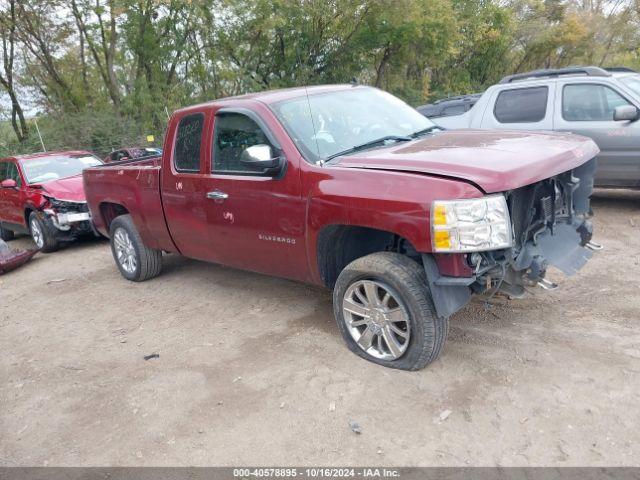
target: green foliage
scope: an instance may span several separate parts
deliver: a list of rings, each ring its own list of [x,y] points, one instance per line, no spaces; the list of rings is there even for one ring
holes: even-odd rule
[[[21,154],[42,151],[42,146],[33,121],[37,121],[38,127],[42,135],[45,148],[49,151],[81,149],[92,151],[102,157],[113,150],[125,146],[162,146],[162,130],[144,129],[137,120],[131,117],[124,117],[109,110],[99,112],[87,111],[79,113],[52,114],[28,120],[31,134],[26,141],[19,143],[11,133],[7,122],[0,123],[0,157],[16,154]],[[152,144],[146,141],[146,135],[154,135],[155,140]]]
[[[153,134],[159,142],[166,120],[166,112],[185,105],[246,92],[308,84],[348,82],[352,79],[388,90],[415,105],[448,95],[480,91],[506,74],[538,68],[579,64],[640,66],[640,0],[305,0],[8,0],[18,15],[8,15],[8,7],[0,3],[0,32],[3,40],[12,39],[21,53],[9,67],[21,103],[37,103],[38,120],[47,148],[87,148],[103,155],[115,147],[143,144],[147,134]],[[28,121],[28,137],[20,144],[12,124],[0,124],[0,154],[40,149],[32,121]]]
[[[511,11],[491,1],[479,0],[456,0],[454,3],[455,15],[458,20],[458,29],[459,33],[454,50],[447,60],[443,68],[435,69],[432,84],[435,96],[439,97],[452,93],[469,93],[478,91],[498,80],[510,70],[509,63],[513,26]]]

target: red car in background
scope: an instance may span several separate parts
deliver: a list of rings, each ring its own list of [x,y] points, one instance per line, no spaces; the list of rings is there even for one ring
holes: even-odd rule
[[[127,160],[136,159],[140,159],[148,157],[160,156],[162,153],[162,149],[149,147],[133,147],[129,148],[122,148],[114,151],[104,158],[104,163],[110,163]]]
[[[30,234],[39,249],[44,252],[56,251],[62,243],[72,241],[83,234],[95,234],[86,202],[82,174],[83,169],[102,164],[101,160],[88,151],[67,151],[31,154],[0,159],[0,237],[4,240],[11,240],[15,233]]]

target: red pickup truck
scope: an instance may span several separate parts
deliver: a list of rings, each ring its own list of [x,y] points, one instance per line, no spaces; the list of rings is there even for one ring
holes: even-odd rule
[[[500,131],[445,132],[391,94],[369,87],[344,85],[286,89],[224,99],[177,110],[168,123],[162,157],[89,168],[84,171],[85,192],[96,229],[110,237],[114,261],[125,278],[139,282],[159,275],[164,251],[184,256],[321,285],[333,289],[335,318],[349,349],[366,359],[395,369],[418,370],[437,358],[444,344],[450,316],[464,306],[474,294],[492,294],[499,291],[514,297],[522,295],[526,286],[556,287],[544,277],[551,264],[571,275],[578,270],[599,246],[591,241],[592,226],[588,218],[597,146],[589,139],[573,135]]]

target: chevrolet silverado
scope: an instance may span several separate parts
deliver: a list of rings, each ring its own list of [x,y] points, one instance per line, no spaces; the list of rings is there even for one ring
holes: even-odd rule
[[[85,169],[84,183],[93,223],[100,232],[109,236],[116,266],[127,280],[144,281],[161,273],[163,251],[333,288],[334,314],[347,347],[363,358],[388,367],[417,371],[438,357],[446,340],[449,317],[467,304],[473,294],[523,296],[526,287],[556,288],[544,275],[552,264],[570,276],[583,266],[599,245],[592,242],[592,225],[587,216],[598,148],[592,140],[580,136],[513,131],[444,131],[396,97],[368,86],[338,85],[277,90],[219,100],[178,110],[170,117],[161,157]]]

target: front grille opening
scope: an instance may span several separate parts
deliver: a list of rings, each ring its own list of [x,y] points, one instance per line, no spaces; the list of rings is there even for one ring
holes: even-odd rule
[[[567,216],[570,194],[556,178],[548,179],[523,187],[514,190],[508,193],[507,200],[511,218],[516,248],[520,247],[533,238],[536,232],[547,227],[552,228],[559,218]]]

